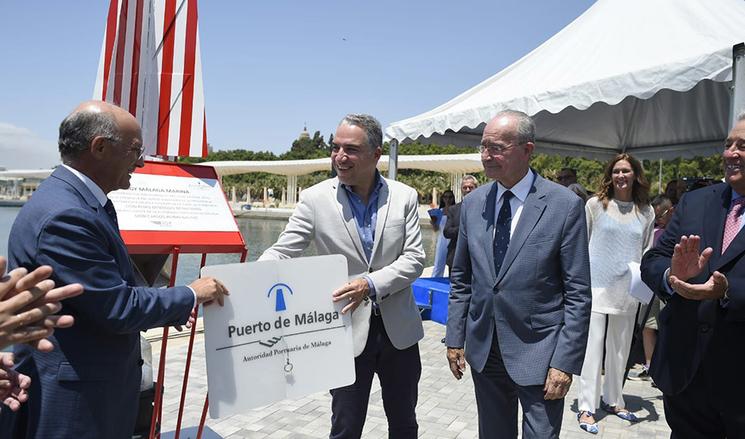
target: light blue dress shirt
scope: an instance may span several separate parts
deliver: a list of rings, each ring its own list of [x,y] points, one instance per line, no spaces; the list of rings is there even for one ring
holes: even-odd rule
[[[383,184],[382,178],[377,170],[376,172],[374,189],[365,205],[362,200],[348,185],[340,184],[345,191],[354,215],[357,231],[361,241],[366,258],[369,264],[371,259],[375,236],[375,230],[377,219],[377,213],[379,194]],[[370,298],[374,300],[376,293],[375,286],[368,276],[364,276],[370,288]]]

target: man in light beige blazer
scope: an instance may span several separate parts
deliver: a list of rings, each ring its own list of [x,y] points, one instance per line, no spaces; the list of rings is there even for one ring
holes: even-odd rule
[[[313,241],[319,254],[342,254],[348,259],[349,281],[332,293],[332,300],[347,303],[342,312],[352,312],[356,381],[352,385],[332,390],[332,416],[331,439],[361,438],[373,375],[378,374],[389,430],[389,439],[416,438],[418,429],[415,413],[421,366],[417,342],[424,336],[419,312],[412,295],[411,284],[422,272],[425,256],[421,242],[418,212],[418,197],[415,190],[399,182],[383,178],[375,168],[382,153],[382,130],[378,120],[368,115],[350,114],[343,119],[337,128],[332,144],[331,162],[338,176],[304,190],[287,226],[274,245],[263,253],[259,260],[287,259],[298,256]]]

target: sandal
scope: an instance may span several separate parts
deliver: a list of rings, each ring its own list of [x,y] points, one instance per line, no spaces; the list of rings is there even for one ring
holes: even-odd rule
[[[584,411],[580,411],[577,415],[578,420],[580,429],[592,434],[598,434],[599,430],[597,423],[594,419],[594,412]],[[591,423],[582,421],[581,419],[583,415],[590,416],[588,417],[593,417],[593,422]]]
[[[618,409],[614,406],[610,406],[610,405],[601,400],[601,408],[608,413],[616,416],[626,421],[634,423],[638,421],[638,417],[633,413],[625,409]]]

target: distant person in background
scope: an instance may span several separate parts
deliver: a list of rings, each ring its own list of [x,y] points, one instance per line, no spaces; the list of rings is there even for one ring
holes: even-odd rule
[[[640,370],[636,371],[633,370],[629,371],[629,379],[634,380],[651,380],[648,372],[656,343],[658,326],[658,317],[662,306],[664,306],[655,295],[649,305],[649,313],[642,334],[645,359],[645,363]],[[655,224],[653,241],[653,245],[656,245],[667,224],[672,216],[674,208],[671,201],[666,197],[661,195],[654,198],[651,203],[653,209],[655,214]]]
[[[606,165],[600,191],[586,203],[586,213],[589,243],[592,295],[592,308],[587,349],[580,379],[578,407],[578,419],[580,428],[590,433],[597,434],[598,430],[595,417],[596,408],[600,408],[627,421],[636,421],[637,417],[626,409],[622,393],[623,378],[631,344],[638,302],[629,295],[631,276],[627,263],[640,262],[644,252],[652,246],[654,221],[654,214],[648,199],[649,184],[646,179],[640,162],[629,154],[619,154]],[[601,376],[604,339],[605,343],[605,373],[601,399]]]
[[[460,218],[460,212],[463,201],[462,201],[450,207],[447,221],[443,229],[443,236],[449,240],[446,262],[448,268],[448,272],[451,273],[454,255],[457,243]],[[466,175],[462,178],[461,185],[461,189],[462,197],[464,198],[475,189],[478,187],[478,180],[472,175]]]
[[[0,350],[14,344],[25,343],[43,352],[50,352],[55,347],[46,337],[51,336],[55,328],[63,328],[71,326],[74,321],[73,316],[63,315],[52,315],[61,309],[60,300],[81,294],[83,290],[81,285],[77,284],[54,288],[54,282],[48,279],[53,272],[50,266],[39,267],[30,273],[24,268],[17,268],[6,275],[7,260],[0,256],[0,331]],[[0,353],[0,401],[13,411],[17,411],[28,398],[27,390],[31,384],[31,378],[14,370],[13,353]]]
[[[682,195],[686,190],[686,186],[685,182],[681,179],[675,179],[677,180],[672,180],[667,183],[664,194],[672,203],[674,207],[679,201]]]
[[[582,186],[577,183],[573,183],[566,187],[573,192],[582,199],[583,202],[586,202],[588,198],[589,197],[587,192]]]
[[[433,228],[437,234],[433,272],[432,270],[431,277],[443,277],[446,263],[449,241],[447,237],[443,236],[443,231],[450,213],[450,209],[455,203],[455,198],[454,193],[450,190],[445,190],[440,197],[438,210],[440,214],[431,217]]]
[[[654,238],[654,245],[655,245],[664,231],[674,212],[674,206],[671,200],[665,196],[661,195],[656,197],[652,200],[651,205],[654,211],[655,215]]]
[[[561,169],[557,175],[557,182],[562,185],[568,187],[573,184],[577,184],[577,178],[576,169],[566,167]]]
[[[588,199],[591,194],[588,190],[578,183],[577,178],[577,173],[575,169],[567,167],[560,170],[556,178],[558,183],[566,187],[571,190],[576,194],[584,201]]]
[[[698,179],[691,185],[690,190],[691,191],[705,187],[711,186],[712,185],[716,183],[715,180],[707,178],[701,178],[699,179]]]

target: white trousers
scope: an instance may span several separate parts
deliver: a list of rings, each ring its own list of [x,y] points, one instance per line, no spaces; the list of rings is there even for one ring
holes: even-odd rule
[[[623,376],[628,358],[633,334],[634,322],[634,315],[615,315],[592,312],[590,321],[588,341],[580,381],[579,398],[578,407],[580,411],[596,412],[600,405],[601,375],[601,366],[603,355],[603,341],[607,317],[608,328],[605,346],[605,378],[602,388],[602,398],[604,402],[619,409],[624,409],[625,405],[622,393]]]

